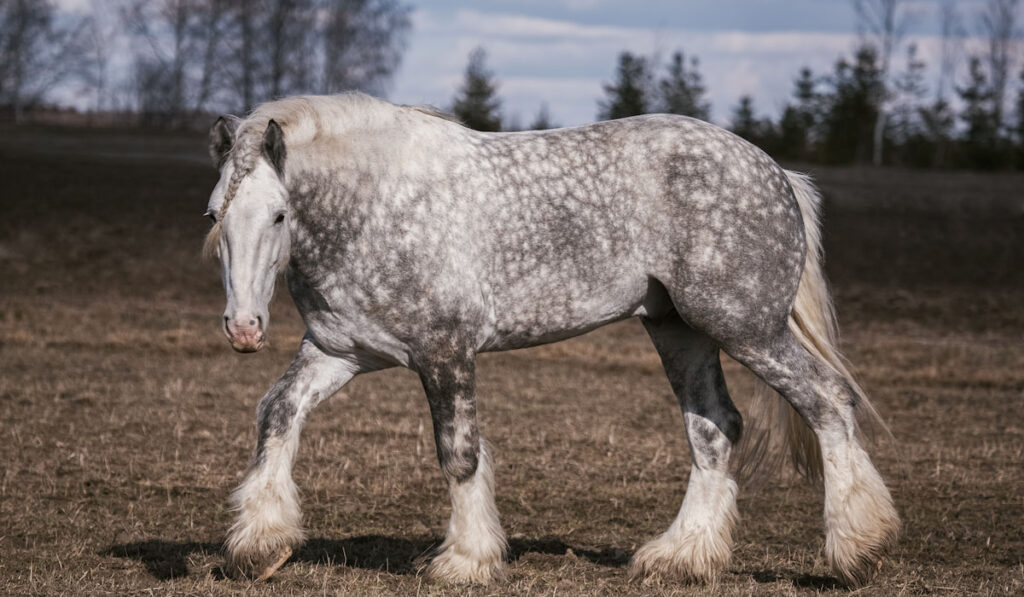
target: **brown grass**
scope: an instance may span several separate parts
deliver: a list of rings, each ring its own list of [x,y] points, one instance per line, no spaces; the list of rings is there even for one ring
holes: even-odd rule
[[[241,356],[230,352],[217,327],[224,299],[216,271],[197,257],[207,223],[201,216],[215,175],[202,163],[202,141],[180,159],[165,160],[184,143],[123,135],[79,137],[64,130],[19,130],[0,135],[0,281],[0,593],[13,594],[531,594],[618,595],[623,593],[725,595],[841,592],[822,559],[821,491],[787,478],[742,496],[734,562],[714,587],[628,583],[625,564],[638,545],[666,528],[680,504],[689,468],[681,418],[650,342],[636,322],[626,322],[562,344],[482,358],[479,365],[482,429],[495,448],[498,503],[513,549],[507,585],[468,590],[431,584],[416,573],[415,559],[441,540],[447,513],[447,494],[437,469],[428,412],[414,373],[397,369],[359,378],[310,416],[296,470],[311,539],[270,583],[252,586],[223,578],[219,549],[230,520],[224,501],[242,473],[252,446],[254,403],[289,362],[303,329],[286,295],[273,306],[272,345],[262,353]],[[817,173],[826,194],[826,248],[848,355],[899,441],[875,451],[905,521],[904,535],[865,594],[1021,594],[1024,590],[1024,422],[1020,413],[1024,390],[1023,211],[1017,203],[1022,177],[828,170]],[[732,389],[741,405],[750,383],[728,362]],[[923,197],[934,197],[941,208],[929,210]]]

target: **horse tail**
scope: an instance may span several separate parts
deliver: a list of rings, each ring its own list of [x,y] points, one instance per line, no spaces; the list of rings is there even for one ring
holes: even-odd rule
[[[806,241],[805,264],[788,322],[789,329],[807,351],[819,361],[838,372],[857,396],[856,413],[869,430],[881,429],[887,436],[892,435],[851,373],[847,361],[838,350],[839,332],[835,311],[823,269],[824,258],[820,222],[821,195],[808,175],[785,171],[802,215]],[[759,379],[755,383],[753,409],[760,411],[747,420],[768,422],[762,427],[755,427],[745,433],[739,449],[740,460],[739,476],[748,480],[778,469],[787,454],[796,471],[811,482],[821,481],[823,471],[822,455],[816,435],[790,404]],[[779,447],[771,441],[770,435],[777,437],[785,444]]]

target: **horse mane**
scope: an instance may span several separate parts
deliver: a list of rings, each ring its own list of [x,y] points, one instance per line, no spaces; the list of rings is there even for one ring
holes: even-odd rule
[[[464,126],[464,124],[459,118],[454,115],[432,106],[426,105],[403,105],[399,107],[409,110],[445,120]]]
[[[295,147],[311,143],[321,138],[341,136],[357,130],[377,130],[396,125],[402,115],[419,114],[458,123],[456,118],[433,107],[396,105],[360,92],[347,92],[341,94],[321,96],[308,95],[291,97],[264,103],[256,107],[240,124],[237,130],[236,145],[243,146],[255,144],[259,149],[259,142],[270,120],[277,122],[284,130],[286,147]]]

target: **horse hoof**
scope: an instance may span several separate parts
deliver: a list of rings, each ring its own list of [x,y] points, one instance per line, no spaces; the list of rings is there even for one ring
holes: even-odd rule
[[[728,564],[731,555],[727,542],[706,540],[706,537],[688,536],[683,540],[669,536],[662,536],[644,545],[636,552],[630,564],[629,578],[633,581],[681,581],[685,583],[700,584],[712,582]]]
[[[289,559],[293,552],[293,551],[290,547],[284,546],[278,553],[276,559],[267,560],[271,562],[271,563],[265,567],[256,578],[257,581],[264,581],[268,579]]]
[[[266,581],[289,559],[293,552],[292,547],[284,546],[273,552],[259,557],[253,557],[244,560],[228,557],[227,568],[228,576],[238,580]]]
[[[449,549],[436,556],[426,567],[426,576],[436,582],[468,585],[486,585],[505,579],[505,568],[504,563],[500,558],[491,560],[475,560],[464,555],[460,555]]]

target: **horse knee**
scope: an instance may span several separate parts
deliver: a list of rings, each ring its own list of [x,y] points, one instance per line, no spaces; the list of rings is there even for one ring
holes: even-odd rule
[[[257,415],[260,435],[283,435],[289,430],[294,420],[297,410],[296,405],[283,394],[272,394],[260,402]]]

